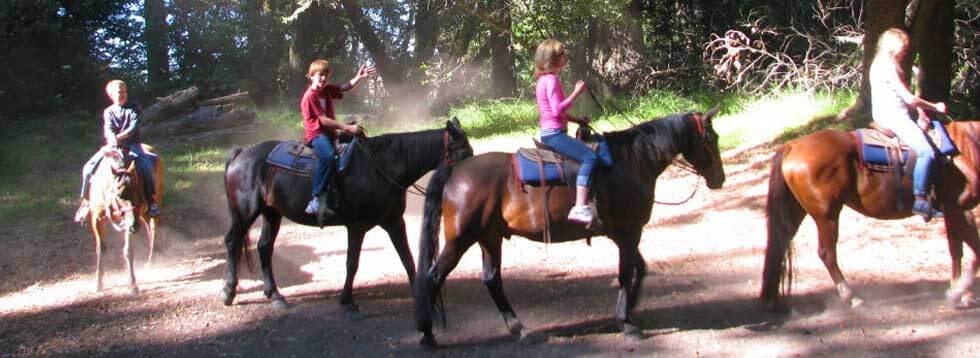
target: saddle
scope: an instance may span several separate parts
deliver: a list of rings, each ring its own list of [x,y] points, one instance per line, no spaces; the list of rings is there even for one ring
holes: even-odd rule
[[[896,172],[899,176],[903,172],[911,172],[916,155],[907,145],[900,141],[894,133],[872,121],[869,129],[858,129],[852,132],[857,140],[858,152],[861,160],[868,169],[879,172]],[[938,153],[942,156],[951,156],[959,153],[940,122],[933,120],[934,135],[930,136],[933,143],[938,143]]]
[[[284,169],[288,172],[294,175],[307,177],[311,177],[318,164],[318,157],[311,147],[302,142],[294,140],[288,140],[280,143],[270,152],[267,158],[267,163]],[[335,144],[336,148],[337,169],[335,173],[340,174],[344,173],[350,161],[353,150],[350,150],[352,146],[357,144],[357,139],[356,137],[347,142],[339,142]]]

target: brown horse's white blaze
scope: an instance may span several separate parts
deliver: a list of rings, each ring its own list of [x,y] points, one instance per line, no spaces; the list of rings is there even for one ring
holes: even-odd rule
[[[866,216],[881,219],[901,219],[913,215],[910,209],[913,199],[910,188],[912,182],[908,176],[899,179],[892,175],[873,172],[860,163],[855,139],[850,133],[836,130],[821,130],[786,143],[773,155],[767,203],[768,240],[761,293],[763,301],[778,309],[786,309],[783,296],[788,296],[792,279],[784,280],[787,275],[791,278],[792,262],[788,259],[792,239],[804,218],[809,214],[817,226],[819,241],[819,255],[835,284],[840,297],[854,308],[863,302],[856,296],[839,268],[836,250],[839,232],[839,215],[844,205]],[[957,304],[964,302],[977,270],[976,254],[980,251],[980,240],[971,210],[980,202],[978,177],[980,152],[978,145],[980,122],[953,122],[946,127],[961,153],[953,159],[953,166],[942,166],[938,172],[936,190],[943,210],[952,264],[950,290],[946,292],[950,303]],[[974,253],[966,275],[961,275],[962,246],[965,242]]]
[[[146,264],[148,267],[152,262],[159,217],[148,217],[147,212],[147,202],[142,189],[142,181],[133,162],[124,168],[122,153],[118,151],[107,151],[91,179],[91,185],[88,193],[89,209],[89,222],[93,234],[96,254],[96,291],[103,290],[103,278],[102,255],[105,248],[106,229],[109,224],[123,235],[123,254],[129,274],[129,286],[132,294],[138,294],[139,290],[136,282],[133,258],[132,233],[136,231],[136,226],[141,222],[147,232],[149,252]],[[156,202],[162,206],[163,180],[163,160],[158,155],[154,166]],[[143,144],[144,152],[155,154],[151,146]]]

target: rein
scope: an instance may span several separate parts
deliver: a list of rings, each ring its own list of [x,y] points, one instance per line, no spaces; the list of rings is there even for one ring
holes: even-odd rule
[[[358,140],[355,145],[364,153],[367,158],[367,160],[371,165],[386,181],[400,189],[414,195],[425,196],[427,192],[422,186],[416,183],[413,183],[407,187],[402,185],[389,175],[384,169],[379,166],[370,153]],[[443,137],[443,153],[442,162],[446,164],[453,164],[449,151],[449,136],[448,129],[445,129]],[[414,192],[409,189],[415,189]]]
[[[700,187],[701,182],[701,178],[691,164],[678,158],[674,158],[672,164],[688,172],[695,174],[697,181],[691,193],[684,199],[678,202],[664,202],[654,199],[654,203],[671,206],[684,204],[694,197]],[[627,122],[631,124],[631,130],[635,129],[637,131],[647,139],[650,135],[641,129],[624,113],[618,107],[614,107],[617,114],[621,115]],[[702,118],[695,118],[695,122],[699,133],[703,138],[706,138],[706,130]],[[606,112],[605,108],[597,97],[593,92],[590,87],[586,86],[587,91],[602,112]],[[706,150],[710,152],[711,150],[706,141],[702,141]],[[586,125],[593,133],[595,130],[586,124]]]

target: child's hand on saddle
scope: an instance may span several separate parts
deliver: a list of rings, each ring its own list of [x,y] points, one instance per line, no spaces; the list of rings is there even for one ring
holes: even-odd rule
[[[351,134],[355,135],[359,135],[363,133],[363,130],[359,125],[355,124],[353,125],[346,125],[343,130]]]
[[[945,103],[942,102],[938,102],[934,104],[935,110],[936,112],[941,113],[946,113],[947,107]]]

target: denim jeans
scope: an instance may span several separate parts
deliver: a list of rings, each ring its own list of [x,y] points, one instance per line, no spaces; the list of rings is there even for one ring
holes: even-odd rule
[[[152,154],[144,152],[140,143],[136,143],[128,146],[128,152],[126,153],[135,163],[136,169],[143,182],[144,195],[151,200],[154,198],[155,190],[154,163],[156,156]],[[90,180],[94,173],[103,156],[102,151],[96,153],[87,161],[82,170],[82,180],[80,197],[85,198],[89,188]]]
[[[331,177],[334,163],[336,150],[332,139],[323,134],[318,134],[312,139],[310,143],[319,159],[318,165],[313,177],[313,186],[312,193],[313,197],[317,197],[327,186]]]
[[[588,187],[590,183],[592,172],[596,165],[611,166],[612,160],[607,145],[604,140],[600,140],[600,151],[601,155],[592,150],[580,141],[569,136],[564,132],[542,131],[541,135],[541,139],[543,143],[549,146],[561,155],[571,158],[581,163],[576,179],[576,185]]]
[[[933,146],[921,128],[907,115],[901,116],[897,114],[893,114],[882,118],[875,117],[876,121],[883,124],[890,129],[917,154],[917,158],[913,171],[913,194],[919,196],[924,196],[928,190],[928,177],[931,165],[935,158],[935,151]]]

